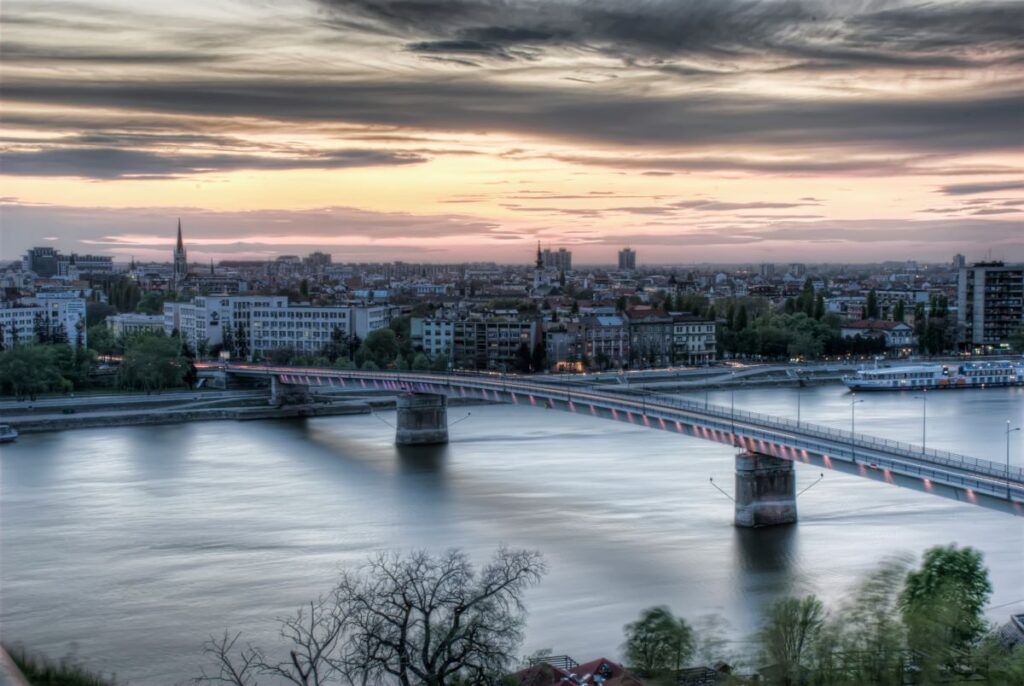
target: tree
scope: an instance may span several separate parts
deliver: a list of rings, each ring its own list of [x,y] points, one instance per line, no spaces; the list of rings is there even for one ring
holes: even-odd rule
[[[764,624],[758,635],[763,660],[768,663],[767,671],[772,675],[772,682],[787,686],[806,683],[806,672],[812,665],[812,657],[816,642],[824,624],[826,615],[824,607],[820,600],[811,594],[803,598],[784,598],[774,603],[766,610]]]
[[[521,342],[515,353],[514,366],[516,371],[522,373],[530,373],[532,360],[530,348],[527,343],[525,342]]]
[[[411,369],[415,371],[428,371],[430,368],[430,359],[423,353],[417,353],[412,362]]]
[[[824,294],[819,293],[816,298],[813,312],[813,316],[816,320],[820,320],[824,317],[825,313],[825,309]]]
[[[142,295],[136,306],[136,310],[141,313],[152,315],[162,314],[164,302],[168,299],[168,296],[159,292],[151,291]]]
[[[118,374],[118,383],[123,387],[150,391],[184,386],[191,367],[189,360],[181,354],[181,345],[177,339],[163,336],[143,335],[131,340],[127,346]]]
[[[899,600],[900,609],[909,633],[909,647],[928,653],[947,654],[951,651],[969,650],[984,634],[987,629],[983,612],[992,589],[981,553],[969,547],[960,548],[950,545],[934,547],[926,551],[920,569],[910,572]]]
[[[255,686],[257,677],[265,675],[303,686],[316,686],[343,681],[366,684],[389,683],[441,686],[460,684],[500,684],[522,638],[525,590],[538,583],[547,570],[539,552],[501,548],[487,565],[477,571],[463,551],[454,550],[435,556],[422,551],[409,554],[379,553],[358,570],[345,570],[333,590],[282,623],[282,637],[286,639],[287,659],[275,660],[259,647],[237,645],[241,636],[227,633],[206,643],[206,654],[214,659],[215,669],[196,680],[202,683],[225,683],[237,686]]]
[[[109,316],[117,313],[117,309],[109,304],[101,302],[86,302],[86,324],[90,329],[103,322]]]
[[[538,341],[533,348],[531,356],[531,367],[533,371],[540,372],[547,368],[547,362],[546,349],[542,342]]]
[[[893,315],[893,321],[899,322],[903,322],[905,319],[905,302],[902,300],[898,300],[894,306]]]
[[[394,362],[400,351],[395,331],[390,328],[382,328],[369,333],[357,354],[362,351],[364,359],[371,359],[379,369],[386,368]]]
[[[877,296],[875,289],[870,289],[866,298],[865,313],[865,319],[877,319],[879,316],[879,308]]]
[[[818,678],[822,683],[895,685],[903,683],[903,662],[901,653],[906,637],[899,610],[898,600],[910,565],[909,558],[901,556],[886,559],[859,583],[850,597],[840,609],[836,618],[826,626],[819,641]]]
[[[99,324],[88,328],[88,340],[90,349],[94,350],[101,355],[120,355],[123,351],[123,347],[122,342],[117,339],[109,328],[104,324]]]
[[[4,392],[9,392],[18,397],[27,397],[34,399],[40,393],[51,391],[71,390],[72,386],[70,382],[62,377],[56,360],[54,347],[34,344],[14,346],[0,355],[0,388]]]
[[[669,608],[662,606],[648,608],[642,611],[639,619],[624,627],[626,638],[623,648],[628,665],[644,676],[653,677],[667,675],[683,668],[693,654],[695,642],[692,628],[684,619],[675,617]]]

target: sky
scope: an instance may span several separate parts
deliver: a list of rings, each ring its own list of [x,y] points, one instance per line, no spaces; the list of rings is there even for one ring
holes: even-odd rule
[[[190,0],[5,0],[0,9],[0,259],[15,259],[34,244],[142,260],[169,260],[180,216],[190,259],[257,259],[323,250],[339,261],[531,262],[537,244],[573,250],[575,263],[611,263],[623,245],[637,249],[639,263],[947,261],[957,252],[972,258],[1024,259],[1024,0],[931,1],[849,0]]]

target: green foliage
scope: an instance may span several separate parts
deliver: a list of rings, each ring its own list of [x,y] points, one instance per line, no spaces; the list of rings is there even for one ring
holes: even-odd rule
[[[865,319],[875,319],[879,318],[880,311],[877,296],[875,289],[871,289],[867,295],[865,309]]]
[[[142,295],[141,290],[135,281],[126,277],[122,277],[108,285],[108,302],[120,312],[134,312],[142,299]]]
[[[986,629],[983,612],[992,589],[981,553],[969,547],[961,548],[951,545],[931,548],[926,552],[920,569],[909,573],[899,601],[903,619],[909,630],[909,645],[912,649],[941,654],[968,649],[982,637]]]
[[[362,352],[362,361],[372,360],[378,369],[388,368],[393,363],[400,352],[399,344],[394,330],[390,328],[383,328],[372,332],[368,335],[357,353]],[[361,364],[358,359],[356,364]]]
[[[649,677],[662,676],[680,669],[686,665],[694,652],[694,637],[693,630],[685,620],[674,616],[669,608],[661,606],[644,609],[638,620],[626,625],[624,629],[626,638],[623,648],[627,663],[640,674]]]
[[[87,335],[89,348],[97,353],[101,355],[119,355],[123,353],[123,342],[119,340],[107,326],[103,323],[90,327]]]
[[[152,335],[144,335],[132,339],[128,342],[118,374],[118,384],[123,388],[151,391],[185,386],[192,369],[189,360],[183,355],[179,339]]]
[[[168,300],[170,296],[157,292],[146,292],[140,299],[136,306],[136,310],[141,313],[152,315],[162,314],[164,302]]]
[[[117,683],[114,676],[108,678],[101,674],[90,671],[83,666],[71,655],[65,657],[58,661],[39,656],[27,654],[23,649],[16,648],[9,650],[10,657],[31,684],[39,686],[113,686]]]
[[[788,684],[806,683],[806,672],[813,668],[818,638],[825,624],[826,612],[820,600],[811,594],[803,598],[784,598],[774,603],[765,610],[763,626],[758,636],[762,657],[765,664],[769,683]]]
[[[86,302],[86,325],[91,328],[103,322],[107,317],[117,313],[117,309],[110,304],[99,302]]]
[[[60,364],[57,358],[58,347],[66,348],[73,357],[75,351],[67,346],[55,346],[31,344],[16,346],[0,354],[0,387],[3,393],[10,393],[18,397],[35,398],[38,394],[53,391],[70,391],[74,387],[71,381],[62,376]]]
[[[906,319],[905,302],[902,300],[898,300],[895,304],[892,317],[893,321],[902,322]]]
[[[428,371],[430,368],[430,360],[424,353],[417,353],[413,360],[411,367],[413,371]]]

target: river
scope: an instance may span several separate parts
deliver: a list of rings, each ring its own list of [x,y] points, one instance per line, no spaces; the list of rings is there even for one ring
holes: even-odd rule
[[[833,603],[884,556],[955,542],[982,550],[994,584],[990,616],[1001,621],[1024,608],[1024,519],[831,471],[799,499],[799,525],[753,532],[732,527],[732,503],[710,484],[710,477],[731,493],[733,452],[728,446],[585,416],[526,407],[478,406],[450,409],[451,444],[438,448],[397,449],[393,444],[394,413],[282,421],[218,422],[28,434],[3,449],[0,465],[0,619],[5,643],[19,642],[56,657],[74,650],[88,665],[117,673],[121,684],[175,684],[197,674],[203,639],[230,627],[255,642],[273,646],[277,628],[273,621],[330,586],[339,565],[357,564],[373,550],[462,547],[482,561],[500,544],[541,550],[551,572],[527,597],[530,614],[524,653],[544,647],[582,660],[619,655],[623,627],[645,607],[661,603],[692,620],[710,613],[724,617],[740,650],[764,604],[784,594],[814,592]],[[1024,420],[1024,388],[932,393],[927,398],[927,445],[1004,462],[1006,419]],[[803,420],[849,429],[850,398],[839,384],[808,388],[760,388],[735,391],[736,408],[795,417],[799,400]],[[856,409],[857,431],[920,443],[923,402],[910,394],[866,394]],[[819,479],[820,468],[797,465],[798,490]],[[1013,465],[1024,464],[1023,431],[1012,434]],[[716,390],[707,400],[728,406],[734,394]]]

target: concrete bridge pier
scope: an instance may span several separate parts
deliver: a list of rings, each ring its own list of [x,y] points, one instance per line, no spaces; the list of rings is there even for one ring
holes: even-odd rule
[[[443,395],[416,393],[407,393],[398,396],[396,405],[397,415],[396,445],[420,445],[443,444],[448,442],[447,397]]]
[[[746,451],[736,455],[735,472],[735,525],[741,527],[762,527],[797,522],[797,514],[794,466],[791,461],[753,452]]]
[[[284,405],[297,405],[308,404],[312,402],[312,397],[307,386],[294,384],[288,384],[280,381],[277,376],[271,376],[271,396],[269,404],[277,406]]]

